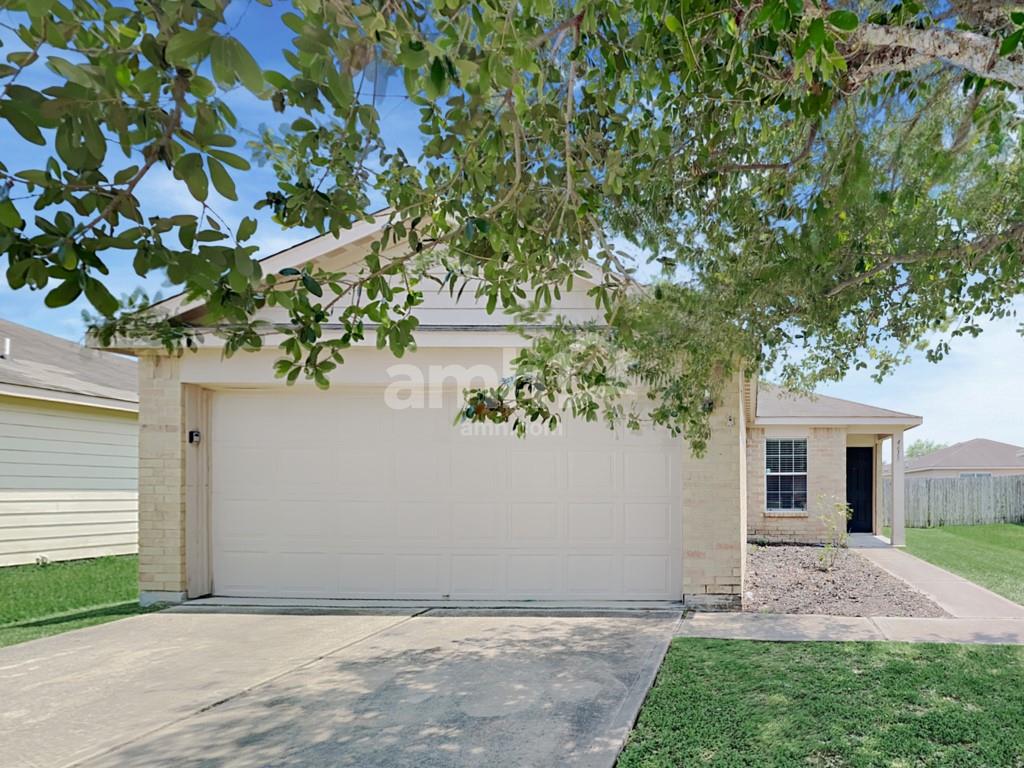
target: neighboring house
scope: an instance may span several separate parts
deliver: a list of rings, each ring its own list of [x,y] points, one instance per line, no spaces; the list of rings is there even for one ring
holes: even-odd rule
[[[905,473],[908,478],[925,478],[942,477],[946,478],[1015,475],[1024,475],[1024,447],[986,439],[977,438],[949,446],[919,457],[906,460]]]
[[[221,342],[208,332],[198,351],[174,357],[155,344],[120,339],[114,348],[140,356],[140,583],[143,601],[183,599],[211,594],[236,597],[584,601],[684,599],[695,606],[737,605],[742,591],[748,525],[785,538],[815,536],[814,493],[846,497],[848,448],[873,451],[869,460],[856,453],[857,478],[876,468],[878,439],[893,435],[900,455],[903,430],[921,419],[828,399],[795,401],[799,407],[759,394],[756,382],[732,380],[711,413],[713,434],[704,457],[694,458],[681,440],[653,428],[634,435],[568,419],[558,431],[515,438],[493,425],[452,425],[462,389],[474,381],[496,383],[525,339],[507,328],[510,317],[488,313],[467,295],[462,302],[443,292],[428,292],[418,314],[417,349],[399,360],[375,347],[374,338],[346,352],[327,392],[302,381],[289,388],[272,371],[279,352],[270,337],[263,351],[224,358]],[[322,236],[263,260],[264,274],[313,262],[333,271],[361,263],[380,226],[361,223],[338,238]],[[583,284],[564,294],[552,312],[578,320],[598,317]],[[202,329],[205,307],[178,295],[153,308]],[[262,319],[288,321],[279,310],[266,310]],[[868,513],[877,530],[872,478]]]
[[[0,566],[33,562],[39,557],[61,560],[137,552],[137,365],[132,359],[103,353],[0,319]]]

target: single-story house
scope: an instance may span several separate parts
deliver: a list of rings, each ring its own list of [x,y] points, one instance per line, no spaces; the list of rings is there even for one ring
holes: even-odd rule
[[[136,361],[119,355],[110,355],[4,320],[0,320],[0,566],[34,562],[39,558],[63,560],[137,552],[138,405]]]
[[[747,534],[785,539],[821,539],[817,496],[854,497],[855,530],[878,531],[879,441],[890,438],[901,469],[903,430],[921,423],[921,418],[827,398],[793,398],[738,378],[729,384],[712,412],[713,438],[701,459],[665,431],[614,432],[601,425],[567,420],[558,431],[517,438],[492,425],[452,425],[461,391],[473,382],[498,382],[524,338],[508,329],[509,318],[445,291],[429,293],[419,310],[418,348],[400,360],[368,343],[347,351],[326,392],[302,382],[286,387],[272,372],[279,353],[271,336],[262,351],[224,358],[218,339],[208,332],[198,351],[170,356],[159,346],[122,338],[114,348],[140,357],[140,578],[143,601],[179,600],[213,594],[238,597],[551,601],[685,600],[695,606],[734,606],[741,600]],[[264,274],[315,262],[330,270],[361,263],[380,226],[362,222],[339,237],[322,236],[264,259]],[[552,311],[577,321],[598,317],[583,284],[564,294]],[[199,328],[204,326],[205,306],[178,295],[153,308]],[[271,322],[287,321],[278,310],[262,315]],[[903,527],[898,516],[893,541],[902,542]]]
[[[937,478],[988,477],[1012,475],[1024,475],[1024,447],[987,439],[978,438],[957,443],[922,456],[906,459],[905,471],[907,478]]]

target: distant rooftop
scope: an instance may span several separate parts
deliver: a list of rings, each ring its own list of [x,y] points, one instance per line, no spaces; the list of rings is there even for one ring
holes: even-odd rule
[[[905,460],[905,472],[935,469],[955,469],[970,470],[974,469],[1017,468],[1024,470],[1024,447],[986,439],[977,438],[955,444],[922,456]]]
[[[53,400],[136,411],[138,407],[136,362],[132,359],[98,351],[0,318],[0,394]]]
[[[757,419],[823,419],[831,421],[846,420],[857,422],[880,421],[884,423],[899,421],[912,425],[920,424],[922,420],[919,416],[837,398],[814,394],[810,395],[795,393],[774,385],[762,382],[759,386],[756,414]]]

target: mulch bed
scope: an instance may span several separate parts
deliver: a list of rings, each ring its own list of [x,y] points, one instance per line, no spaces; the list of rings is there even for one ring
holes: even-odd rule
[[[752,544],[748,547],[748,565],[744,603],[744,611],[791,614],[817,614],[843,616],[940,617],[948,615],[927,597],[899,579],[882,570],[852,550],[842,550],[833,569],[825,573],[818,566],[822,548],[807,546],[760,546]]]

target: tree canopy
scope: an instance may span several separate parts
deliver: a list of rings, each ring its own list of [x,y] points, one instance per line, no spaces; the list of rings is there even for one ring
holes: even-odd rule
[[[15,141],[42,148],[43,161],[24,169],[13,151],[0,160],[0,238],[9,286],[45,291],[48,306],[64,306],[84,294],[97,312],[96,335],[156,338],[172,349],[193,344],[197,328],[165,321],[118,301],[108,287],[110,254],[129,253],[139,276],[159,272],[210,308],[202,323],[224,337],[228,352],[261,347],[268,329],[254,319],[261,307],[283,307],[290,318],[276,371],[290,383],[305,375],[325,387],[348,347],[370,335],[399,355],[415,343],[416,310],[428,285],[466,294],[521,318],[533,317],[584,275],[605,321],[580,328],[557,322],[520,355],[517,378],[496,390],[468,392],[468,417],[494,420],[557,419],[562,408],[637,425],[648,420],[684,434],[699,451],[708,434],[707,414],[726,375],[774,370],[791,386],[807,386],[869,365],[884,376],[917,344],[940,360],[952,335],[978,333],[980,318],[1005,316],[1024,289],[1020,90],[1024,87],[1024,14],[1002,0],[846,3],[764,0],[439,2],[300,0],[272,20],[289,30],[280,71],[264,67],[227,22],[230,1],[3,0],[6,59],[0,66],[0,115]],[[371,195],[387,202],[388,222],[365,263],[345,273],[306,269],[263,275],[255,245],[256,217],[229,221],[207,204],[211,189],[234,200],[254,158],[273,167],[278,182],[257,203],[278,225],[336,233],[368,218]],[[420,156],[410,156],[384,141],[376,90],[391,72],[419,111]],[[154,215],[136,193],[144,177],[164,166],[203,208],[201,214]],[[288,123],[243,145],[227,95],[243,89]],[[619,395],[638,380],[650,394],[649,408],[634,413]]]
[[[908,445],[905,452],[906,458],[918,458],[935,452],[944,448],[948,447],[948,444],[929,440],[918,439]]]

